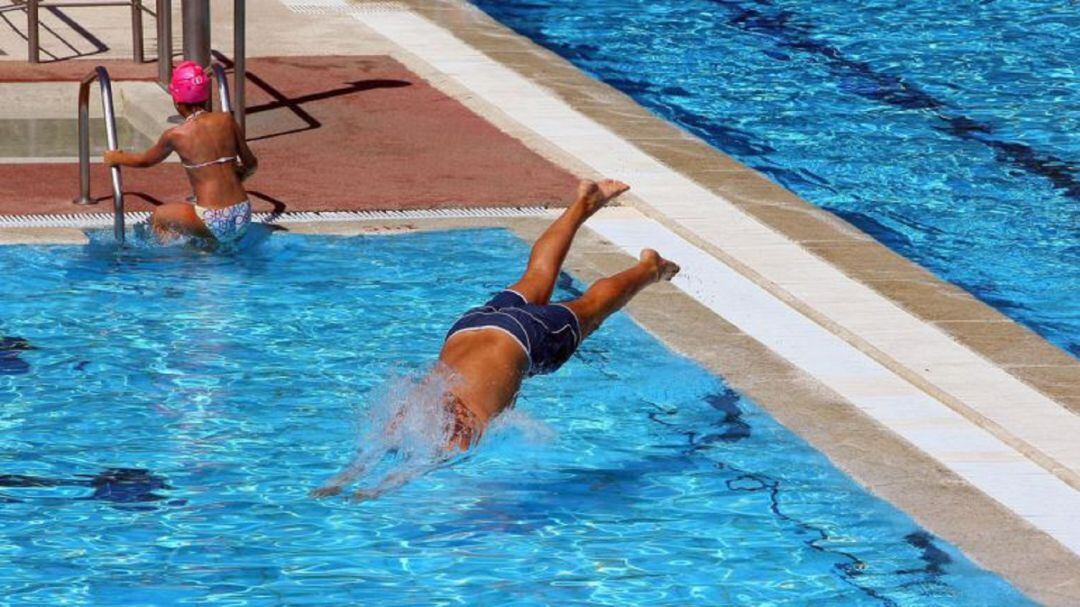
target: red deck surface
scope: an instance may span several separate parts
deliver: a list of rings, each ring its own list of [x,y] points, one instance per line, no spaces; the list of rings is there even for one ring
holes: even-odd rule
[[[388,57],[320,57],[257,58],[248,60],[248,139],[260,162],[260,172],[246,184],[257,210],[279,211],[426,208],[458,206],[513,206],[566,204],[576,178],[541,157]],[[0,214],[109,212],[112,202],[81,208],[70,203],[77,192],[77,164],[0,164]],[[147,210],[156,202],[182,201],[190,192],[184,172],[176,163],[145,169],[125,169],[123,175],[129,210]],[[50,65],[0,62],[0,82],[72,80],[72,86],[97,63],[68,61]],[[106,61],[113,79],[153,80],[156,66]],[[106,169],[92,164],[92,194],[104,200],[110,193]]]

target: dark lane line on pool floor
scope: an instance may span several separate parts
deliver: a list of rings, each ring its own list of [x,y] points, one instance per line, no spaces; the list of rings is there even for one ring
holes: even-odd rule
[[[942,123],[930,128],[958,139],[979,143],[993,150],[997,161],[1045,179],[1071,199],[1080,200],[1080,165],[1039,150],[1026,143],[997,139],[993,125],[953,112],[950,104],[897,76],[879,72],[869,63],[848,58],[838,48],[813,38],[813,29],[807,25],[791,23],[797,13],[782,9],[769,13],[749,7],[736,0],[710,0],[733,14],[726,21],[732,27],[774,39],[779,48],[821,57],[825,66],[839,79],[837,85],[844,91],[870,100],[906,110],[923,111]],[[686,95],[677,87],[654,88],[651,82],[591,72],[594,76],[640,101],[643,95],[651,97],[645,106],[659,106],[669,119],[708,141],[716,142],[723,151],[742,158],[759,158],[775,151],[768,143],[747,132],[720,124],[710,118],[665,101],[664,97]],[[553,38],[538,28],[528,29],[527,35],[538,43],[567,58],[591,59],[602,50],[587,43],[572,44]],[[771,175],[785,185],[809,182],[816,186],[830,188],[826,182],[815,175],[758,162],[750,166]],[[776,61],[790,61],[792,57],[780,50],[771,50],[764,53]],[[776,8],[767,0],[760,0],[756,5],[766,8]]]
[[[36,349],[24,338],[12,336],[0,336],[0,375],[22,375],[28,373],[30,369],[30,364],[19,357],[23,352]]]
[[[55,498],[35,496],[31,498],[2,495],[0,501],[7,503],[20,503],[32,500],[85,501],[103,501],[124,505],[124,507],[144,510],[157,508],[148,503],[169,500],[167,496],[160,495],[154,491],[172,489],[165,478],[141,468],[108,468],[95,475],[75,475],[75,478],[54,478],[15,474],[0,474],[0,488],[24,489],[29,488],[78,487],[92,488],[92,494],[86,497],[64,498]],[[175,506],[187,504],[187,500],[180,499],[166,501],[166,505]],[[127,506],[130,504],[141,504],[141,506]]]
[[[993,149],[997,160],[1046,179],[1072,199],[1080,201],[1080,168],[1074,163],[1037,150],[1028,144],[996,139],[993,125],[958,114],[951,114],[950,105],[900,77],[876,71],[869,63],[848,58],[836,47],[814,39],[811,26],[791,23],[796,13],[782,9],[772,14],[746,7],[743,3],[731,0],[711,0],[717,4],[734,12],[728,23],[734,27],[773,38],[779,47],[823,57],[827,67],[839,78],[856,77],[856,82],[839,83],[843,91],[907,110],[925,111],[945,124],[932,128],[960,139],[980,143]],[[766,53],[774,59],[787,62],[791,58],[781,53]],[[775,8],[768,0],[759,0],[759,6]]]

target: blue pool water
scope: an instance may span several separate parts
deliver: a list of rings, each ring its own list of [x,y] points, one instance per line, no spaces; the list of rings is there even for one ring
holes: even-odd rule
[[[1080,357],[1080,113],[1080,12],[1075,2],[1039,0],[960,1],[924,0],[613,0],[474,0],[484,11],[626,93],[657,114],[676,123],[818,205],[841,216],[891,247],[1036,331]]]
[[[1027,600],[887,504],[867,494],[809,447],[701,367],[670,352],[625,316],[615,316],[558,375],[528,382],[512,417],[468,459],[367,504],[311,499],[306,494],[348,461],[365,412],[377,406],[387,378],[422,370],[438,352],[443,333],[457,315],[514,279],[528,247],[507,231],[478,230],[359,238],[278,236],[254,253],[234,258],[132,251],[121,257],[98,247],[0,246],[0,275],[7,278],[0,304],[0,335],[24,337],[35,349],[18,351],[25,368],[0,370],[0,593],[5,605],[164,605],[197,602],[232,605],[693,605],[833,604],[838,605],[1023,605]],[[579,286],[567,278],[558,295],[570,298]]]

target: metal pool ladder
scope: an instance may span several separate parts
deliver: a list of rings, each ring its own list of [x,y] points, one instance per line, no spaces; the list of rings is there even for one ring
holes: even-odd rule
[[[97,203],[90,196],[89,137],[89,101],[90,87],[95,80],[99,82],[106,127],[106,131],[109,150],[119,150],[111,81],[107,70],[103,66],[98,66],[81,80],[78,99],[78,123],[80,179],[80,196],[73,201],[76,205],[89,205]],[[121,245],[125,243],[124,224],[124,206],[122,182],[120,167],[112,167],[110,171],[112,184],[114,205],[114,236]]]
[[[92,205],[98,203],[90,195],[89,107],[90,87],[95,81],[99,82],[106,129],[107,141],[109,151],[119,149],[111,80],[108,71],[102,66],[98,66],[81,80],[78,98],[78,141],[80,176],[80,195],[72,201],[77,205]],[[114,237],[121,246],[125,243],[124,199],[120,167],[112,167],[110,171],[112,184],[114,207]],[[232,113],[227,77],[221,64],[213,63],[211,71],[217,81],[220,110]]]

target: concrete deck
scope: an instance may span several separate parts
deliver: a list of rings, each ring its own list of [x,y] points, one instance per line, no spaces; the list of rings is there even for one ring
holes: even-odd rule
[[[324,202],[313,195],[313,176],[334,175],[334,184],[356,184],[358,169],[347,159],[320,170],[291,143],[312,136],[303,151],[319,154],[331,128],[313,129],[254,142],[267,167],[290,177],[251,186],[286,196],[287,210],[341,208],[362,198],[365,206],[464,206],[477,203],[543,204],[562,198],[572,175],[622,177],[636,186],[628,201],[638,211],[616,210],[603,214],[569,259],[569,267],[585,280],[623,267],[626,253],[644,242],[660,243],[686,257],[687,270],[677,284],[647,293],[631,307],[631,314],[668,344],[712,369],[810,442],[866,487],[908,511],[922,524],[1046,605],[1080,604],[1080,457],[1077,413],[1080,409],[1080,363],[1033,333],[873,241],[865,235],[637,106],[634,102],[457,0],[393,3],[267,0],[249,3],[250,32],[290,32],[289,37],[253,35],[249,50],[253,75],[261,71],[307,112],[336,129],[394,124],[367,154],[395,159],[362,183],[388,195],[348,192]],[[456,156],[455,141],[424,139],[442,125],[423,103],[392,117],[399,102],[421,92],[503,146],[497,159],[513,166],[521,158],[535,168],[528,181],[497,181],[469,201],[423,187],[433,166],[409,164],[430,149]],[[362,61],[375,70],[368,78],[409,81],[411,86],[378,87],[317,99],[303,98],[348,86]],[[101,55],[126,54],[127,29],[87,13],[94,34],[116,46]],[[4,61],[21,58],[21,49],[0,37],[0,80],[5,69],[22,79],[50,79],[43,68],[5,68]],[[0,236],[0,240],[77,241],[79,232],[23,230]],[[349,234],[375,229],[370,223],[289,224],[291,229]],[[378,229],[452,227],[480,220],[380,223]],[[263,112],[277,117],[267,131],[304,122],[285,104]],[[542,220],[487,221],[535,236]],[[308,73],[324,60],[336,74],[311,87]],[[162,181],[182,181],[178,175],[136,185],[174,195]],[[249,83],[249,106],[276,104]],[[227,2],[216,4],[216,23],[229,23]],[[362,110],[369,102],[383,113],[369,123]],[[413,137],[409,153],[399,153],[398,138]],[[12,198],[30,196],[31,179]],[[224,43],[230,34],[226,25],[214,33]],[[313,47],[333,57],[305,57]],[[13,205],[11,212],[40,212]],[[497,177],[483,170],[474,179]]]

